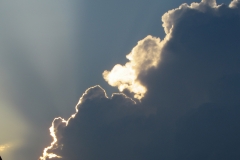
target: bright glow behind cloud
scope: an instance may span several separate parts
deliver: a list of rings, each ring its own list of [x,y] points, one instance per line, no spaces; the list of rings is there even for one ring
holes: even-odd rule
[[[87,89],[80,98],[75,108],[76,109],[76,113],[75,113],[68,118],[68,120],[66,120],[60,117],[54,119],[50,128],[49,127],[50,134],[53,140],[51,143],[51,145],[43,149],[43,156],[40,157],[39,160],[45,160],[55,158],[62,158],[62,157],[56,154],[50,152],[53,150],[63,147],[63,146],[58,144],[57,133],[57,129],[61,127],[66,127],[71,119],[75,118],[75,116],[78,112],[78,108],[82,103],[88,99],[103,98],[108,98],[106,93],[104,89],[98,85],[97,85]],[[129,100],[133,103],[135,103],[136,102],[129,98]],[[127,97],[124,98],[128,99]]]
[[[58,147],[57,142],[57,140],[55,132],[55,127],[59,125],[61,123],[65,124],[66,125],[67,125],[67,121],[66,121],[60,117],[56,118],[55,118],[52,123],[52,126],[49,128],[50,132],[51,137],[52,135],[53,141],[50,146],[46,147],[43,152],[43,156],[39,158],[41,159],[39,160],[46,160],[46,158],[61,158],[61,156],[59,156],[53,153],[48,153],[49,148],[50,149],[53,149]]]
[[[70,105],[76,101],[75,97],[77,80],[75,72],[76,63],[75,62],[75,52],[78,48],[75,33],[82,29],[76,26],[81,19],[82,21],[79,7],[75,7],[76,2],[64,1],[58,1],[58,3],[51,1],[16,1],[8,0],[1,3],[0,10],[0,20],[2,23],[0,30],[0,73],[1,77],[0,84],[0,99],[1,105],[0,122],[1,134],[0,145],[10,143],[11,147],[7,149],[1,155],[6,159],[36,159],[38,154],[36,151],[38,146],[43,146],[48,139],[42,133],[55,116],[55,111],[68,115],[66,106]],[[37,139],[42,139],[37,144],[33,141]],[[17,154],[26,152],[30,154]],[[77,4],[83,4],[79,0]]]
[[[123,66],[119,64],[115,65],[111,71],[104,71],[103,74],[104,79],[112,86],[118,87],[119,90],[122,91],[126,89],[135,94],[134,97],[138,99],[141,99],[147,91],[147,88],[141,84],[141,83],[138,79],[139,75],[142,74],[146,73],[149,69],[153,67],[157,67],[158,64],[160,59],[161,45],[160,39],[151,36],[147,36],[147,37],[140,41],[138,43],[126,57],[129,61],[124,65]]]
[[[0,151],[4,151],[11,146],[7,145],[9,144],[4,144],[6,145],[0,145]]]

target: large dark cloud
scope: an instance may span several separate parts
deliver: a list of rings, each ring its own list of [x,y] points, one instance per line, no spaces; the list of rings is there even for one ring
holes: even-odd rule
[[[114,94],[111,98],[107,97],[105,92],[101,87],[97,86],[88,89],[81,98],[76,108],[76,114],[66,121],[60,118],[55,119],[51,128],[51,133],[54,139],[52,145],[45,149],[42,159],[47,159],[58,156],[65,160],[102,160],[109,159],[120,160],[124,159],[133,160],[154,160],[158,159],[175,160],[206,159],[212,160],[227,159],[235,159],[239,157],[240,130],[239,126],[240,102],[240,71],[240,48],[239,44],[240,38],[240,18],[239,1],[234,1],[229,5],[217,5],[214,0],[204,0],[200,3],[184,4],[174,10],[170,11],[163,16],[163,24],[166,34],[165,40],[160,41],[150,35],[140,42],[130,54],[129,63],[117,70],[113,70],[106,73],[112,73],[117,86],[122,85],[129,95],[141,93],[141,101],[135,101],[123,94]],[[123,77],[121,69],[130,70],[126,81]],[[148,60],[153,55],[159,62]],[[139,86],[146,88],[146,92],[139,91]],[[111,85],[111,77],[105,78]],[[159,52],[160,58],[156,56],[155,51]],[[147,56],[145,62],[143,56]],[[140,68],[147,65],[147,68]]]

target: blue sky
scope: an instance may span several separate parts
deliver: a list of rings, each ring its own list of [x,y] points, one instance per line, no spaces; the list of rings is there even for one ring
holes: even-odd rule
[[[55,117],[62,117],[66,119],[75,113],[75,106],[87,88],[97,85],[103,86],[110,98],[113,92],[118,92],[117,87],[112,87],[104,80],[102,73],[106,70],[110,71],[116,64],[124,65],[127,61],[126,56],[139,41],[150,35],[164,39],[165,35],[161,18],[163,14],[172,9],[177,8],[183,3],[189,3],[193,1],[173,0],[130,0],[97,2],[92,0],[68,1],[30,1],[26,0],[19,2],[9,0],[0,3],[0,19],[1,23],[0,32],[0,91],[0,125],[1,129],[0,146],[0,155],[7,160],[15,160],[38,159],[42,154],[44,148],[49,145],[52,140],[48,130]],[[219,100],[224,99],[221,104],[232,106],[229,110],[235,111],[234,106],[238,105],[238,86],[237,82],[238,76],[238,56],[234,56],[238,49],[234,47],[239,33],[228,33],[223,31],[234,30],[230,25],[238,26],[237,16],[229,9],[225,9],[227,12],[221,11],[222,21],[207,19],[212,16],[209,12],[199,16],[194,12],[199,21],[191,19],[193,13],[188,10],[186,14],[179,14],[181,22],[173,18],[173,24],[177,26],[172,32],[173,37],[169,43],[164,44],[163,63],[159,62],[158,66],[159,72],[140,70],[136,80],[149,89],[145,97],[139,105],[144,109],[144,115],[159,115],[152,119],[148,119],[145,123],[149,125],[149,132],[159,132],[151,129],[154,122],[165,122],[172,118],[175,114],[187,112],[189,108],[201,108],[198,106],[209,106],[210,102],[218,105]],[[126,104],[121,102],[123,112],[118,110],[119,116],[132,115],[132,111],[125,110]],[[168,109],[160,109],[152,104],[173,107],[174,113],[169,113]],[[143,131],[137,125],[129,126],[123,121],[127,131],[132,127],[137,127],[130,132]],[[99,116],[97,111],[90,107],[90,117]],[[125,88],[124,93],[133,98],[135,92],[131,93],[131,89]],[[214,45],[225,46],[233,49],[220,48],[215,50],[210,48]],[[165,64],[173,59],[177,59],[177,63],[171,66]],[[214,39],[225,39],[232,41],[231,45]],[[185,132],[186,126],[192,125],[184,123],[179,132]],[[218,0],[218,4],[224,3],[228,4],[232,1]],[[212,83],[214,83],[208,92],[203,89]],[[172,116],[165,117],[157,112],[165,112]],[[226,56],[223,51],[233,53],[232,57]],[[102,97],[102,89],[94,88]],[[185,116],[186,121],[191,121],[191,116]],[[117,105],[114,101],[106,105]],[[191,98],[194,102],[184,103]],[[162,128],[173,125],[166,123]],[[210,152],[218,153],[219,148]],[[207,30],[199,30],[198,25]],[[92,159],[86,154],[84,159]],[[188,55],[191,51],[197,56]],[[175,153],[176,155],[185,156],[185,154]],[[145,106],[151,106],[147,112]],[[211,27],[216,27],[213,34]],[[236,94],[235,98],[227,95]],[[201,34],[207,39],[202,40]],[[228,16],[234,19],[224,19]],[[207,71],[202,75],[202,69]],[[104,133],[109,130],[99,130]],[[161,150],[161,146],[154,144],[156,146]],[[183,153],[190,149],[186,147]],[[167,76],[162,80],[161,75]],[[195,68],[194,72],[188,68]],[[184,109],[179,109],[176,105],[180,106]],[[69,155],[65,151],[62,155]],[[209,122],[214,123],[211,117]],[[176,144],[177,147],[185,145]],[[197,110],[196,115],[201,115]],[[202,118],[197,118],[196,123]],[[190,19],[185,18],[189,14]],[[198,50],[204,52],[198,54]],[[213,54],[217,51],[221,54]],[[176,95],[182,95],[181,99]],[[159,68],[162,64],[164,69]],[[223,107],[222,112],[227,109]],[[165,141],[161,143],[170,144]],[[96,125],[89,122],[89,125]],[[91,93],[86,93],[87,97]],[[162,102],[154,101],[157,99]],[[180,73],[175,75],[171,73]],[[64,139],[63,143],[68,141]],[[217,92],[220,87],[221,91]]]

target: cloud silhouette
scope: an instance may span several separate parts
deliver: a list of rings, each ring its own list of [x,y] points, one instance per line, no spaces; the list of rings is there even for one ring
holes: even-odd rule
[[[99,86],[89,88],[80,99],[76,109],[76,113],[67,120],[60,118],[55,119],[50,130],[54,140],[50,146],[44,150],[42,160],[54,159],[75,160],[102,160],[109,159],[120,160],[124,159],[131,160],[153,160],[160,159],[175,160],[206,159],[216,160],[223,159],[237,159],[239,155],[239,121],[240,103],[239,99],[240,93],[240,62],[240,48],[239,44],[240,38],[240,16],[239,1],[233,1],[228,5],[219,5],[213,0],[204,0],[199,3],[183,4],[178,8],[165,13],[162,18],[164,30],[167,36],[161,41],[157,38],[149,36],[139,42],[127,57],[130,61],[123,65],[117,65],[110,71],[104,71],[103,76],[110,85],[118,87],[120,91],[127,90],[135,94],[135,98],[141,99],[141,103],[132,99],[121,93],[114,94],[109,99],[104,90]]]

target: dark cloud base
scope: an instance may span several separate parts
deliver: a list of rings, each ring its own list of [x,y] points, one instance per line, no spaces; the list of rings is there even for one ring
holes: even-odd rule
[[[57,156],[64,160],[104,160],[108,159],[119,160],[154,160],[159,159],[168,160],[235,160],[240,158],[240,129],[239,125],[240,121],[240,46],[240,18],[239,1],[232,1],[230,5],[217,5],[214,0],[203,0],[202,2],[189,5],[183,4],[178,8],[167,13],[163,17],[163,24],[166,34],[165,39],[160,42],[160,59],[157,67],[152,67],[138,74],[136,81],[147,88],[147,92],[141,100],[136,102],[124,94],[115,94],[109,99],[104,90],[99,86],[89,88],[82,96],[76,108],[77,112],[67,122],[60,118],[54,120],[51,130],[52,135],[55,140],[50,147],[45,150],[42,159],[47,160],[55,156],[52,160],[58,160]],[[131,91],[126,91],[127,95],[131,95]]]

